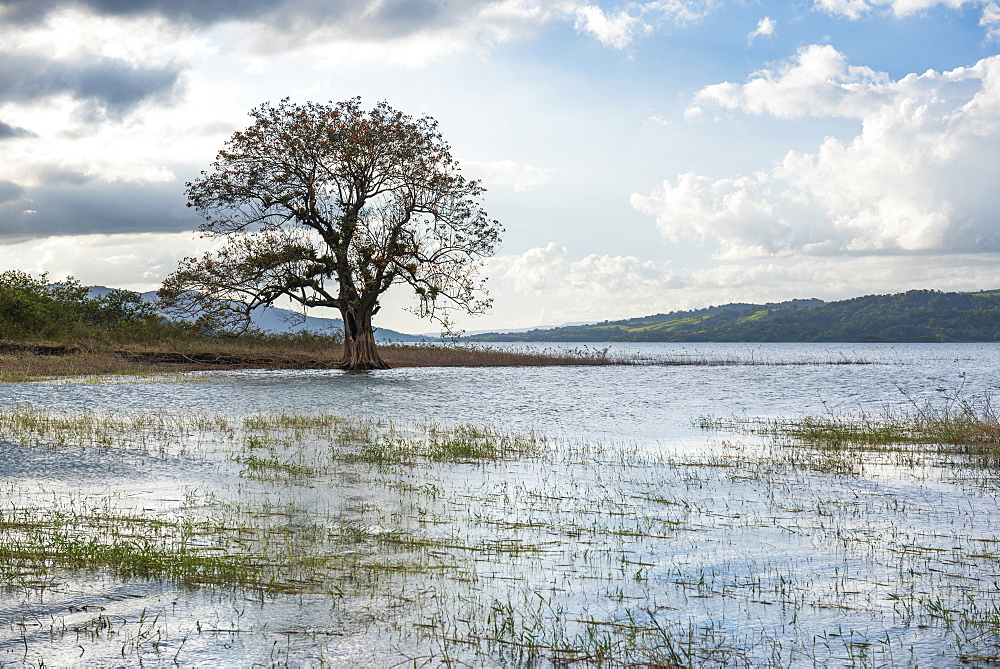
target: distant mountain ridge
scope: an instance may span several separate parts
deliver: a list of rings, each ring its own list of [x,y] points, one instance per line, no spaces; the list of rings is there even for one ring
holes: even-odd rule
[[[332,331],[343,332],[343,320],[337,319],[305,316],[286,309],[272,307],[255,309],[251,316],[254,326],[265,332],[297,332],[307,330],[317,332]],[[425,336],[408,334],[382,328],[375,328],[375,338],[380,343],[403,342],[419,342],[428,340]],[[97,297],[108,293],[113,289],[103,286],[89,286],[90,295]],[[142,298],[149,303],[155,303],[157,297],[155,291],[141,293]]]
[[[812,342],[889,341],[939,342],[954,341],[1000,341],[1000,290],[969,293],[912,290],[890,295],[873,295],[831,302],[814,299],[802,299],[762,304],[738,303],[600,323],[531,330],[526,332],[478,334],[464,338],[470,341],[627,342]]]

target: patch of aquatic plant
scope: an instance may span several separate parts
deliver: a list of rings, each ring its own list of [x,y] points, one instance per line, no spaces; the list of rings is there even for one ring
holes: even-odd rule
[[[376,464],[389,464],[412,463],[423,460],[438,462],[468,462],[508,460],[538,453],[544,440],[532,434],[524,435],[510,434],[495,430],[474,427],[466,425],[445,430],[439,427],[426,428],[423,435],[418,437],[396,434],[381,435],[361,445],[355,456],[361,461]]]
[[[862,414],[854,417],[827,416],[783,419],[730,419],[702,418],[697,422],[703,429],[723,429],[768,435],[811,446],[832,449],[861,447],[912,450],[919,445],[932,445],[934,450],[1000,457],[1000,421],[989,396],[976,399],[946,398],[936,403],[918,403],[911,399],[908,409],[886,410],[879,415]]]
[[[102,481],[85,491],[27,480],[0,489],[0,579],[29,602],[40,587],[52,591],[69,574],[115,574],[119,578],[167,579],[213,592],[219,602],[261,601],[259,622],[240,621],[237,633],[267,637],[271,612],[323,600],[324,614],[307,632],[316,644],[336,644],[346,636],[368,639],[387,664],[558,666],[784,666],[797,663],[890,666],[989,663],[1000,659],[1000,598],[994,586],[1000,548],[994,488],[977,487],[972,469],[907,461],[897,450],[794,448],[767,440],[729,441],[678,454],[611,444],[574,444],[476,426],[409,426],[323,414],[265,413],[250,415],[122,416],[15,409],[0,413],[4,432],[45,446],[103,444],[143,451],[147,460],[186,471],[197,456],[211,463],[210,487],[171,495],[152,485],[121,490]],[[163,635],[161,661],[185,662],[183,635]],[[346,634],[339,617],[346,610],[366,622]],[[288,658],[289,664],[317,664],[321,654]],[[178,465],[174,451],[189,454]]]
[[[245,466],[245,475],[250,478],[262,480],[268,480],[279,478],[304,481],[309,477],[320,473],[319,468],[311,466],[307,463],[290,460],[285,460],[273,455],[263,457],[252,455],[235,456],[234,460]]]
[[[516,605],[509,601],[492,601],[487,609],[476,613],[464,612],[453,629],[447,630],[443,619],[438,634],[457,650],[463,646],[474,647],[477,654],[494,662],[517,666],[564,665],[673,667],[712,666],[747,666],[751,664],[743,648],[758,644],[760,640],[741,640],[738,644],[727,638],[725,633],[711,624],[703,625],[672,620],[669,611],[627,609],[621,618],[596,620],[557,610],[541,596],[536,595]],[[454,624],[456,615],[447,618]]]
[[[3,537],[0,548],[0,575],[12,582],[43,582],[64,570],[108,570],[122,577],[173,578],[186,582],[262,589],[269,591],[298,591],[291,576],[302,570],[302,564],[282,563],[279,571],[266,556],[232,549],[243,541],[243,533],[262,531],[260,527],[233,527],[223,522],[208,520],[198,521],[153,517],[139,513],[126,513],[109,507],[83,510],[68,501],[45,508],[17,508],[0,510],[0,531]]]
[[[71,413],[45,411],[27,405],[0,410],[0,439],[31,446],[36,445],[60,446],[70,444],[83,446],[88,445],[134,447],[141,447],[154,443],[161,447],[166,442],[185,437],[196,424],[180,417],[164,413],[143,414],[82,412]]]

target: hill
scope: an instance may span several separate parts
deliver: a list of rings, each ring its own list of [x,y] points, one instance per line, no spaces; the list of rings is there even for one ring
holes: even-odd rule
[[[623,320],[512,333],[488,333],[466,337],[471,341],[627,342],[818,342],[851,341],[1000,341],[1000,291],[957,293],[926,290],[914,290],[891,295],[872,295],[827,303],[815,298],[763,304],[738,303]]]

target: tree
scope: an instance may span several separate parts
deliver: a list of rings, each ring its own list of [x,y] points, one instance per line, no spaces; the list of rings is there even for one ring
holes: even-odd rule
[[[295,104],[286,98],[274,107],[268,102],[249,112],[254,121],[246,131],[236,132],[218,154],[209,172],[187,185],[188,204],[206,219],[200,227],[203,236],[225,239],[222,249],[199,258],[185,258],[159,291],[162,305],[171,313],[206,318],[212,323],[235,331],[249,327],[251,310],[285,297],[304,308],[335,307],[344,321],[344,369],[359,370],[387,367],[377,352],[372,325],[382,294],[394,284],[409,284],[418,298],[417,315],[438,320],[448,329],[452,308],[478,314],[491,306],[477,277],[482,259],[494,253],[503,227],[487,216],[479,201],[485,190],[478,181],[465,179],[437,128],[437,121],[427,116],[415,119],[381,102],[369,111],[362,110],[360,97],[330,104]]]
[[[59,282],[50,282],[45,272],[37,278],[26,272],[15,270],[0,272],[0,337],[35,339],[64,339],[86,337],[113,332],[120,334],[139,331],[141,326],[158,324],[160,319],[151,305],[143,300],[141,295],[132,291],[113,289],[103,296],[91,297],[90,291],[71,276]]]

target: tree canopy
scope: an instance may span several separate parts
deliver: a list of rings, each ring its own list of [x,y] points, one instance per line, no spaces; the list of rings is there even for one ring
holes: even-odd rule
[[[28,340],[59,340],[87,337],[106,332],[122,333],[139,331],[144,327],[156,325],[160,320],[149,303],[145,302],[138,293],[113,288],[103,295],[92,296],[89,290],[72,277],[52,283],[45,273],[38,277],[19,270],[0,271],[0,338]]]
[[[266,103],[251,111],[252,124],[229,139],[208,171],[187,185],[188,204],[206,218],[200,229],[204,236],[224,239],[223,248],[198,258],[185,258],[158,293],[167,312],[204,318],[216,325],[237,330],[249,326],[251,309],[285,298],[302,307],[334,307],[344,320],[345,369],[367,369],[385,367],[375,347],[371,318],[379,311],[379,299],[393,284],[408,284],[417,298],[416,314],[449,325],[452,308],[478,314],[491,306],[478,275],[482,259],[495,252],[503,228],[482,209],[481,198],[485,190],[479,182],[464,178],[433,118],[407,116],[382,101],[366,112],[359,97],[335,103]]]

